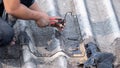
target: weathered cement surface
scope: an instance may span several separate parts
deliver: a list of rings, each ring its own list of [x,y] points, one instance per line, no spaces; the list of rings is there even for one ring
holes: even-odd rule
[[[86,10],[90,24],[90,25],[92,29],[93,36],[96,40],[99,47],[102,52],[110,52],[114,54],[117,58],[116,59],[117,61],[115,62],[116,68],[120,68],[118,65],[120,65],[120,54],[119,56],[120,46],[119,41],[120,33],[119,29],[120,23],[120,0],[83,0],[83,1],[85,5]],[[65,29],[62,33],[62,37],[64,37],[62,43],[64,40],[64,45],[61,45],[62,48],[58,48],[58,50],[53,48],[49,50],[45,49],[48,47],[48,48],[52,47],[48,45],[49,41],[51,40],[54,33],[54,29],[50,27],[44,28],[38,28],[32,21],[28,21],[32,23],[29,24],[33,33],[34,40],[36,44],[37,48],[38,51],[42,54],[46,56],[50,56],[54,54],[55,54],[55,52],[59,51],[59,49],[66,51],[66,53],[71,55],[72,54],[71,49],[75,47],[77,47],[80,42],[81,38],[80,31],[78,24],[73,16],[69,15],[68,15],[67,19],[67,23]],[[24,66],[24,64],[23,59],[19,57],[21,55],[22,58],[21,51],[20,53],[21,47],[19,46],[12,47],[8,47],[8,53],[11,55],[6,58],[2,58],[0,68],[20,68]],[[57,57],[57,58],[50,62],[45,62],[41,61],[44,60],[44,57],[40,58],[40,59],[33,56],[33,61],[35,61],[36,66],[35,68],[71,68],[78,68],[77,64],[75,65],[73,65],[68,62],[67,61],[66,57],[62,56]],[[60,14],[58,14],[52,15],[55,16],[55,15],[65,17],[63,16],[67,13],[65,12],[73,12],[74,15],[77,14],[74,7],[75,7],[72,0],[55,0],[52,2],[55,2],[54,6],[57,6],[57,9],[55,11]],[[48,1],[51,1],[49,0],[37,0],[38,3],[41,8],[42,9],[49,14],[51,11],[55,12],[50,8],[50,5]],[[1,52],[0,57],[6,56],[6,52],[7,51],[1,50],[6,48],[2,48],[0,49],[0,50],[5,53],[2,54]],[[82,12],[82,9],[81,11],[78,12]],[[63,62],[60,61],[62,60]],[[84,23],[83,21],[82,23]],[[11,56],[11,59],[10,57]]]

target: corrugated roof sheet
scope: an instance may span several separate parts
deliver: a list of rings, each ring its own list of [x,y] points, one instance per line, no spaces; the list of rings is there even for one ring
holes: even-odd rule
[[[98,45],[98,46],[102,52],[108,52],[112,53],[117,56],[117,61],[115,62],[115,66],[116,65],[120,64],[119,58],[120,54],[119,55],[120,47],[119,43],[120,31],[119,25],[120,23],[120,0],[37,0],[37,2],[41,8],[42,9],[50,15],[53,16],[59,16],[64,17],[66,13],[71,12],[68,14],[66,20],[66,22],[67,20],[65,29],[62,33],[62,39],[64,40],[60,40],[56,38],[55,37],[55,31],[54,29],[50,27],[44,28],[38,28],[33,22],[34,21],[27,21],[27,22],[31,22],[30,24],[28,23],[27,24],[28,29],[26,30],[29,34],[29,29],[31,29],[33,39],[32,41],[35,41],[35,44],[32,44],[33,42],[30,44],[32,45],[36,45],[37,49],[37,51],[43,55],[45,57],[37,57],[32,53],[30,51],[27,45],[22,47],[23,53],[23,59],[18,59],[20,58],[14,59],[3,59],[7,61],[1,61],[3,66],[2,68],[46,68],[78,68],[77,63],[72,63],[72,61],[68,60],[68,55],[70,55],[74,52],[71,51],[71,49],[78,47],[81,41],[82,40],[91,39],[89,38],[95,39],[95,40]],[[23,25],[24,27],[24,22],[26,22],[26,21],[21,20],[20,19],[16,25],[16,26]],[[21,61],[17,63],[16,64],[16,60]],[[54,42],[49,45],[50,41]],[[17,30],[18,30],[22,29],[18,27]],[[32,49],[36,51],[33,46]],[[14,54],[10,53],[11,54],[14,56],[16,56]],[[19,22],[22,22],[22,24],[19,24]],[[92,41],[94,40],[90,40],[88,41]],[[71,13],[73,14],[71,15],[70,13]],[[9,51],[11,49],[10,47]],[[16,52],[19,53],[21,52]],[[7,62],[10,61],[12,62]],[[119,68],[120,68],[120,67],[116,67]]]

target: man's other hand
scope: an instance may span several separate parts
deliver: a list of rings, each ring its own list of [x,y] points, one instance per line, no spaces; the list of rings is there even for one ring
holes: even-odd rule
[[[60,17],[51,17],[49,18],[50,22],[50,26],[55,27],[60,31],[62,31],[64,29],[65,25],[65,20]]]

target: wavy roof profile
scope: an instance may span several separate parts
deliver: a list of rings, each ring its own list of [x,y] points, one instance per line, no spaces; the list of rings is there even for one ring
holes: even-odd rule
[[[23,27],[27,27],[25,31],[27,32],[31,39],[30,44],[29,42],[29,47],[25,45],[26,46],[19,47],[21,46],[8,47],[8,53],[13,56],[10,58],[2,58],[1,61],[1,68],[78,68],[77,63],[73,63],[71,62],[75,60],[74,59],[70,59],[70,55],[71,55],[74,53],[83,53],[80,51],[71,51],[73,50],[77,47],[79,47],[79,45],[83,40],[87,42],[96,40],[95,41],[96,43],[102,52],[108,52],[112,53],[117,56],[117,61],[115,61],[115,65],[118,65],[119,59],[120,53],[119,55],[120,46],[119,44],[120,30],[119,26],[120,22],[120,1],[118,0],[37,0],[37,2],[41,8],[51,16],[59,16],[64,17],[67,12],[68,14],[66,17],[66,26],[64,30],[64,31],[61,32],[61,38],[56,38],[55,29],[55,28],[48,27],[46,28],[39,28],[31,21],[18,20],[16,26],[15,24],[16,31],[17,29],[19,33],[19,30],[23,29]],[[40,54],[44,57],[39,57],[38,54]],[[1,48],[0,50],[2,50],[5,48]],[[22,48],[22,53],[21,51]]]

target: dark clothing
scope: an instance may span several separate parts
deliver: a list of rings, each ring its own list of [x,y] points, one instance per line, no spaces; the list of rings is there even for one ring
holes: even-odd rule
[[[1,3],[0,6],[0,16],[2,16],[4,9],[3,3]]]
[[[12,40],[14,36],[14,31],[12,27],[5,21],[1,18],[2,15],[4,10],[3,2],[2,1],[4,0],[0,0],[0,42],[0,46],[4,46],[10,43]],[[29,7],[33,4],[35,0],[20,0],[22,4],[23,4],[28,7]]]
[[[33,4],[35,0],[20,0],[22,4],[23,4],[28,7],[29,7]]]
[[[33,4],[35,0],[20,0],[21,3],[28,7],[29,7]],[[0,5],[0,15],[1,17],[4,9],[3,2],[1,2]]]
[[[9,25],[7,25],[9,24],[0,18],[0,46],[4,46],[10,43],[13,38],[14,34],[14,32],[13,28]]]

